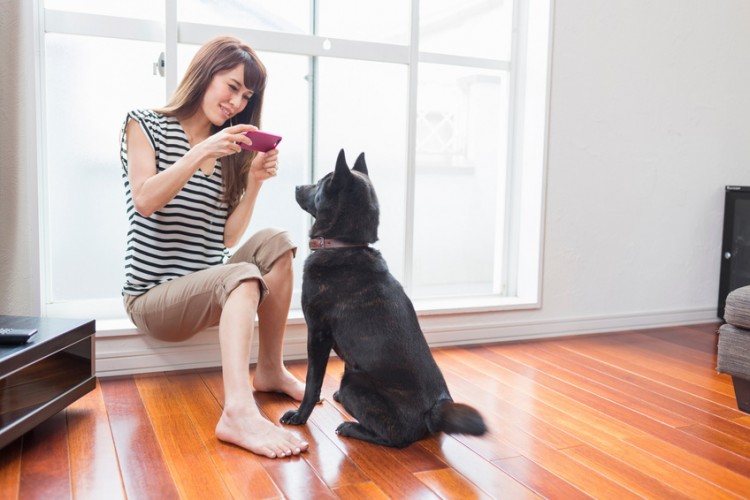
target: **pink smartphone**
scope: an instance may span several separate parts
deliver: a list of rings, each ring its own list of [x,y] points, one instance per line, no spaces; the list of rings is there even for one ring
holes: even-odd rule
[[[243,143],[238,144],[244,149],[255,151],[266,152],[276,147],[282,139],[283,137],[261,131],[249,131],[244,134],[251,139],[253,143],[252,145],[247,145]]]

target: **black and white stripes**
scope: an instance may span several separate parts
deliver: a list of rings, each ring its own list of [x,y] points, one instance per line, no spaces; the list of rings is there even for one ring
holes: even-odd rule
[[[164,207],[148,217],[141,216],[135,209],[128,177],[127,145],[123,127],[121,142],[121,158],[129,226],[125,259],[126,281],[122,292],[127,294],[139,296],[160,283],[224,262],[226,251],[223,241],[224,227],[228,213],[227,203],[222,202],[222,176],[220,163],[217,159],[213,175],[207,176],[198,170],[176,196]],[[150,110],[136,110],[129,113],[124,126],[132,119],[138,122],[154,148],[157,168],[157,173],[167,169],[183,156],[190,148],[186,135],[176,118],[162,115]]]

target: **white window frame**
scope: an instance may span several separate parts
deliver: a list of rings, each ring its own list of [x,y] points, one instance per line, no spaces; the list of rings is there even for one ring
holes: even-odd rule
[[[387,62],[407,65],[409,74],[408,101],[409,111],[405,229],[405,267],[403,284],[408,293],[412,282],[417,96],[419,63],[435,63],[507,71],[510,76],[510,102],[509,151],[505,203],[497,203],[498,238],[496,248],[502,248],[504,258],[496,262],[495,275],[502,277],[492,296],[415,301],[419,315],[541,308],[542,263],[545,178],[547,158],[547,132],[554,0],[518,0],[514,2],[513,38],[511,61],[419,52],[419,0],[412,0],[411,45],[398,45],[338,39],[314,35],[302,35],[182,22],[177,23],[177,0],[165,0],[165,22],[102,15],[46,10],[38,0],[38,36],[40,50],[37,75],[39,106],[37,121],[41,164],[40,178],[41,306],[43,315],[63,317],[91,317],[94,310],[96,318],[117,319],[122,307],[120,298],[66,302],[53,302],[48,281],[49,253],[46,142],[44,84],[44,38],[47,33],[73,34],[164,43],[167,62],[176,61],[178,43],[199,45],[213,36],[227,34],[251,40],[258,51]],[[166,95],[171,95],[177,84],[177,64],[166,64]]]

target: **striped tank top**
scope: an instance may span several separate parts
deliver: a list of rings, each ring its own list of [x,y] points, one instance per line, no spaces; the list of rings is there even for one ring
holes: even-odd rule
[[[150,110],[134,110],[129,113],[125,121],[121,135],[121,148],[122,176],[125,188],[128,223],[125,269],[126,277],[122,294],[140,295],[159,284],[224,262],[227,251],[223,242],[224,228],[228,214],[228,205],[222,201],[222,180],[221,163],[217,160],[213,174],[208,176],[198,170],[172,200],[165,206],[148,217],[141,216],[135,209],[128,176],[127,144],[124,131],[130,119],[137,121],[153,147],[156,161],[157,173],[166,170],[187,152],[190,148],[187,136],[176,118],[165,116]]]

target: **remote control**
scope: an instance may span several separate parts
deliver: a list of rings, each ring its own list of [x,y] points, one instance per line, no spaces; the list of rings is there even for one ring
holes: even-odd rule
[[[1,328],[0,328],[0,345],[19,345],[25,343],[38,332],[36,329]]]

